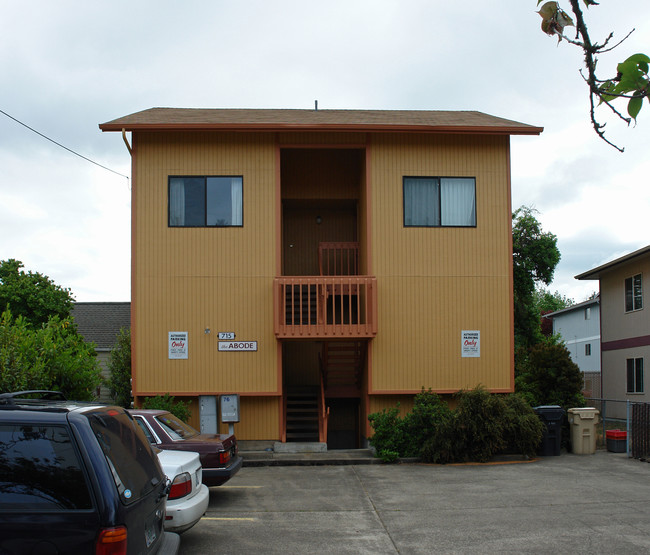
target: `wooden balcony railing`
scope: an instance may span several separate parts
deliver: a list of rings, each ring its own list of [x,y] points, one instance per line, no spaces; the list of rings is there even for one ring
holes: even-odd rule
[[[325,276],[350,275],[358,275],[359,242],[321,242],[318,249],[319,271],[320,275]]]
[[[373,337],[377,334],[376,278],[368,276],[289,276],[274,278],[275,334],[278,338],[363,338]]]

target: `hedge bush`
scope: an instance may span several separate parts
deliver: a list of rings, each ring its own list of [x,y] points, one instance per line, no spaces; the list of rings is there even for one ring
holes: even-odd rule
[[[143,409],[151,409],[166,410],[178,417],[181,421],[187,422],[191,416],[190,405],[189,401],[175,401],[175,397],[168,393],[163,396],[157,395],[159,396],[145,398],[142,405]]]
[[[480,386],[470,391],[462,391],[457,394],[457,407],[454,411],[435,393],[423,390],[415,397],[413,411],[400,418],[399,407],[368,415],[374,434],[369,440],[380,458],[386,462],[394,462],[400,457],[417,457],[426,462],[443,464],[453,462],[486,462],[497,454],[505,452],[519,453],[528,457],[534,456],[542,438],[544,425],[527,402],[518,395],[495,395]]]

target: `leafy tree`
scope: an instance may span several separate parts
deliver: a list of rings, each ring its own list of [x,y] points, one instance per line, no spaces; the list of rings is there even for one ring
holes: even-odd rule
[[[96,389],[101,384],[101,372],[93,344],[88,344],[78,332],[73,321],[68,319],[63,320],[56,316],[50,317],[47,323],[39,329],[33,329],[22,315],[15,319],[7,309],[2,315],[0,322],[0,391],[14,391],[28,389],[47,389],[61,391],[67,398],[82,401],[93,400]]]
[[[516,380],[516,390],[523,395],[532,406],[551,405],[558,405],[565,409],[584,406],[585,401],[582,394],[583,384],[583,375],[579,368],[572,360],[569,352],[565,345],[543,342],[534,346],[526,353],[521,351],[517,353],[515,366]]]
[[[129,329],[123,328],[118,331],[116,344],[110,353],[108,368],[110,375],[106,382],[107,386],[109,387],[110,395],[116,404],[125,408],[130,408],[133,402],[131,378],[132,378],[131,363],[131,337]]]
[[[73,306],[74,300],[70,290],[57,285],[46,275],[21,270],[23,263],[14,259],[0,261],[0,312],[10,308],[13,315],[23,317],[26,324],[33,327],[38,328],[47,323],[49,316],[57,316],[62,320],[68,319]]]
[[[539,312],[553,312],[567,308],[575,304],[574,300],[563,295],[558,291],[552,293],[547,289],[543,287],[537,287],[534,293],[534,301]]]
[[[540,328],[540,314],[535,297],[536,287],[541,284],[547,285],[551,283],[555,269],[560,259],[560,253],[557,247],[557,238],[553,233],[543,231],[540,223],[535,217],[533,208],[522,206],[513,213],[513,262],[515,344],[519,347],[529,347],[539,342],[542,338]]]
[[[552,319],[544,318],[545,315],[568,307],[574,304],[574,301],[562,295],[557,291],[551,294],[548,289],[541,287],[536,287],[533,297],[536,307],[537,312],[541,317],[541,322],[540,326],[541,332],[544,337],[551,337],[553,333]]]
[[[596,119],[595,110],[598,105],[604,104],[619,118],[629,124],[633,120],[635,121],[643,105],[643,99],[650,101],[650,79],[648,74],[650,63],[650,57],[642,53],[633,54],[617,65],[616,74],[603,79],[597,75],[598,56],[610,52],[627,39],[633,30],[617,44],[610,44],[614,36],[612,32],[601,44],[592,41],[579,0],[567,0],[575,20],[554,1],[545,2],[538,13],[542,18],[542,31],[551,36],[557,36],[559,42],[563,40],[581,49],[584,55],[584,67],[586,71],[582,76],[588,86],[590,103],[590,115],[592,126],[600,138],[621,152],[624,150],[605,138],[604,125]],[[623,115],[613,104],[618,99],[627,99],[627,116]],[[573,40],[564,34],[565,27],[576,27],[576,36]],[[598,5],[595,0],[582,0],[586,7]],[[537,6],[544,0],[537,0]]]

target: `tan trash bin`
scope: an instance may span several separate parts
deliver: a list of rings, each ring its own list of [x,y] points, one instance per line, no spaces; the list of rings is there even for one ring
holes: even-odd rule
[[[599,421],[599,412],[596,408],[590,407],[584,408],[572,408],[568,410],[568,419],[570,427],[570,435],[573,454],[594,454],[596,450],[596,426]]]

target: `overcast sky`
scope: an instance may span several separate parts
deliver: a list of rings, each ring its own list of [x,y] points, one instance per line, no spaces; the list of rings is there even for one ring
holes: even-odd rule
[[[512,206],[535,206],[544,229],[557,235],[562,258],[550,289],[579,302],[597,289],[597,282],[577,282],[573,276],[649,244],[648,225],[650,202],[650,104],[645,104],[636,127],[627,127],[599,109],[611,139],[626,148],[622,155],[599,139],[590,128],[587,90],[580,75],[581,51],[542,33],[535,0],[441,2],[436,0],[225,1],[115,0],[108,2],[34,0],[27,2],[0,0],[3,28],[0,38],[0,109],[52,139],[124,176],[130,176],[130,158],[119,133],[101,133],[97,124],[154,106],[222,108],[313,108],[316,99],[321,109],[391,109],[476,110],[546,128],[540,137],[512,137]],[[19,259],[27,270],[45,273],[59,285],[70,288],[77,301],[130,301],[130,181],[61,149],[0,113],[0,260]],[[636,27],[631,37],[613,53],[600,58],[599,68],[607,76],[619,61],[636,52],[650,53],[650,2],[646,0],[603,0],[586,13],[593,41],[601,42],[611,30],[619,40]]]

